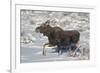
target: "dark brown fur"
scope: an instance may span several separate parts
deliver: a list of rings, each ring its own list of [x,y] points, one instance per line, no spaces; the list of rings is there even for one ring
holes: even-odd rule
[[[40,26],[36,28],[36,31],[42,33],[43,33],[43,35],[48,37],[49,43],[51,46],[56,46],[60,49],[68,47],[70,45],[72,44],[70,43],[75,44],[79,43],[78,42],[80,37],[80,33],[76,30],[65,31],[59,27],[52,27],[48,24],[50,24],[50,21],[47,21]]]

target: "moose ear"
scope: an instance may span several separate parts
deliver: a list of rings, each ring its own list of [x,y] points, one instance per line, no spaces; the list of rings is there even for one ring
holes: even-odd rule
[[[47,26],[48,25],[50,24],[50,20],[48,20],[45,22]]]
[[[43,26],[47,24],[43,23],[42,26],[43,24]]]

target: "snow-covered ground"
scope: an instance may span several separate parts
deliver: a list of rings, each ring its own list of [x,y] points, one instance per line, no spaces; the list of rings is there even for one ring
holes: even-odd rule
[[[89,29],[90,31],[89,22],[89,13],[75,12],[63,12],[47,11],[42,11],[26,10],[21,10],[21,40],[20,38],[21,42],[21,52],[20,50],[21,55],[20,60],[21,58],[21,63],[28,63],[37,62],[54,61],[61,61],[78,60],[88,60],[89,58]],[[80,56],[73,57],[68,55],[68,51],[66,54],[66,52],[61,55],[58,55],[58,53],[53,51],[55,51],[55,50],[51,48],[48,48],[47,51],[47,55],[45,56],[42,55],[42,52],[43,44],[48,42],[48,38],[47,37],[42,35],[43,34],[39,35],[41,34],[35,32],[35,28],[37,27],[47,20],[50,20],[51,21],[50,25],[54,27],[55,26],[61,27],[64,30],[77,30],[79,31],[81,35],[80,40],[80,45],[81,45],[80,49],[81,51]]]

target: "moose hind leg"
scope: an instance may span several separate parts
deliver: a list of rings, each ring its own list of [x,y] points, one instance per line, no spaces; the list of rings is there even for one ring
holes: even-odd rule
[[[79,50],[80,46],[81,48],[79,41],[75,44],[76,47],[73,53],[73,56],[76,56],[77,54],[77,50]]]

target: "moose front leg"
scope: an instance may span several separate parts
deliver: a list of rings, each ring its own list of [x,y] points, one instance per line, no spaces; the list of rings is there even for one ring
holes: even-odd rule
[[[49,43],[45,43],[43,46],[43,55],[46,56],[46,47],[50,46],[49,45]]]

